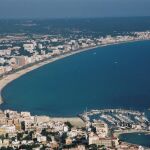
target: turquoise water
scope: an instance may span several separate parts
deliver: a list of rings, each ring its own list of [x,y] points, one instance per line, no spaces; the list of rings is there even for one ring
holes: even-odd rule
[[[150,41],[144,41],[142,42],[129,43],[123,44],[110,46],[98,48],[68,57],[63,59],[44,66],[31,72],[12,82],[5,87],[2,92],[2,95],[5,100],[1,108],[6,109],[6,108],[18,110],[30,111],[34,114],[43,114],[55,116],[74,116],[84,111],[87,106],[88,109],[109,108],[131,108],[141,110],[145,109],[150,108]]]
[[[119,139],[123,141],[135,144],[141,145],[146,147],[150,147],[150,134],[140,133],[126,133],[128,134],[124,134],[120,135]]]

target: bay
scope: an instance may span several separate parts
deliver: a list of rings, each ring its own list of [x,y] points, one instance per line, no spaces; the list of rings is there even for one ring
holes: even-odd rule
[[[150,140],[150,135],[149,134],[141,133],[128,133],[120,135],[119,139],[126,142],[131,143],[137,144],[142,146],[149,147],[150,147],[150,142],[149,138]]]
[[[2,94],[4,101],[0,108],[5,109],[12,109],[20,111],[30,111],[32,114],[58,116],[75,116],[84,111],[87,106],[88,109],[117,108],[124,108],[142,110],[150,108],[150,41],[144,41],[140,42],[128,43],[97,48],[68,57],[49,64],[26,74],[10,83],[3,89]]]

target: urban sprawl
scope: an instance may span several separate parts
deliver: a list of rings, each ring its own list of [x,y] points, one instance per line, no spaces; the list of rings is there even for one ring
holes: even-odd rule
[[[136,150],[140,150],[147,149],[140,146],[131,144],[119,141],[118,135],[124,133],[141,132],[150,133],[150,123],[148,119],[144,113],[138,111],[118,109],[106,109],[104,110],[92,110],[79,115],[79,117],[73,118],[51,118],[47,116],[33,116],[28,112],[23,112],[19,113],[15,111],[10,110],[0,111],[0,145],[1,149],[33,149],[37,150],[44,149],[51,150],[55,149],[72,150],[85,150],[89,149],[93,150],[104,149],[114,150],[116,149],[123,150],[127,150],[131,149]]]
[[[42,61],[55,57],[76,51],[79,51],[83,49],[92,48],[98,46],[102,46],[110,44],[114,44],[118,43],[125,42],[140,40],[146,40],[150,39],[150,32],[148,31],[146,32],[135,32],[131,33],[128,35],[119,36],[115,36],[107,35],[106,37],[102,37],[100,36],[99,38],[91,37],[90,38],[85,36],[86,37],[79,38],[71,36],[67,38],[59,35],[39,35],[33,34],[32,36],[30,35],[23,34],[5,35],[1,35],[0,38],[0,76],[2,77],[7,74],[12,73],[16,71],[35,64]]]
[[[104,149],[110,149],[127,150],[131,149],[136,150],[140,150],[147,149],[141,146],[127,143],[119,140],[119,135],[123,133],[141,132],[150,133],[150,122],[144,113],[138,111],[118,109],[105,109],[103,110],[92,110],[79,115],[79,117],[71,118],[53,118],[46,116],[33,116],[28,112],[20,112],[9,110],[0,110],[0,149],[32,149],[37,150],[44,149],[51,150],[55,149],[72,150],[84,150],[89,149],[93,150]],[[150,31],[144,32],[133,32],[126,35],[111,36],[111,35],[95,37],[84,36],[79,38],[75,36],[64,37],[60,35],[44,35],[36,34],[30,35],[26,34],[22,34],[0,35],[0,74],[1,80],[10,75],[16,72],[32,66],[39,63],[68,54],[72,54],[72,52],[79,52],[82,50],[87,50],[96,47],[127,42],[146,40],[150,40]]]

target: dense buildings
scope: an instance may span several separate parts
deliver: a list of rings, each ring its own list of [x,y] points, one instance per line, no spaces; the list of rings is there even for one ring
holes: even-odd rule
[[[0,37],[0,75],[2,76],[7,73],[12,71],[12,73],[15,69],[30,65],[54,57],[75,51],[83,49],[92,48],[98,46],[102,46],[110,44],[114,44],[118,43],[125,42],[140,40],[146,40],[150,39],[150,31],[145,31],[147,32],[135,32],[125,35],[111,36],[111,35],[95,37],[90,37],[86,36],[78,38],[71,36],[65,37],[58,35],[53,36],[49,35],[34,35],[31,37],[27,35],[18,35],[8,36],[4,37],[4,36]]]
[[[96,148],[97,149],[101,149],[101,148],[105,149],[109,148],[110,149],[120,148],[123,150],[125,150],[132,147],[134,150],[136,149],[143,148],[136,145],[129,144],[120,142],[117,136],[112,136],[109,132],[113,129],[105,121],[97,120],[91,120],[85,121],[83,126],[78,126],[79,121],[75,119],[77,124],[74,125],[70,122],[62,121],[61,118],[53,119],[47,116],[33,116],[28,112],[23,112],[19,113],[16,111],[8,110],[0,111],[0,148],[6,148],[10,147],[14,149],[30,149],[34,148],[39,149],[57,149],[84,150]],[[133,110],[134,116],[137,117],[137,112]],[[121,111],[125,113],[125,110],[118,110],[118,114]],[[114,115],[117,114],[116,110],[114,110]],[[143,131],[150,131],[143,128]],[[119,127],[116,124],[114,127],[115,128]],[[133,124],[137,124],[134,121]],[[137,128],[136,131],[140,131]],[[141,115],[143,114],[139,112]],[[126,131],[128,130],[123,130]]]
[[[81,117],[84,121],[85,126],[81,127],[74,126],[69,122],[57,120],[53,120],[47,116],[33,116],[28,112],[23,112],[19,113],[15,111],[7,110],[0,112],[0,147],[11,147],[14,149],[30,149],[34,148],[39,149],[75,149],[79,150],[92,149],[139,149],[143,148],[135,145],[120,142],[118,138],[118,134],[126,132],[149,132],[149,120],[141,113],[134,111],[133,112],[122,110],[94,110],[81,115]],[[64,36],[62,35],[45,35],[41,34],[31,35],[25,34],[17,35],[19,34],[6,35],[0,36],[0,74],[2,78],[6,75],[13,72],[46,60],[57,58],[57,56],[62,56],[65,54],[70,54],[75,51],[80,51],[81,49],[85,49],[92,48],[98,46],[104,46],[110,44],[115,44],[125,42],[129,42],[141,40],[146,40],[150,39],[150,31],[144,32],[135,32],[127,33],[123,35],[91,36],[86,36],[86,35],[78,37],[75,35]],[[100,118],[98,119],[90,119],[90,116],[94,115],[98,114]],[[133,120],[130,118],[134,118]]]

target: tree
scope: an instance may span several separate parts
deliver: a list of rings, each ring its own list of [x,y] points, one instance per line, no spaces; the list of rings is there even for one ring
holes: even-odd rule
[[[66,121],[68,122],[63,123],[69,127],[70,130],[73,126],[70,122]]]
[[[23,122],[25,121],[21,122],[21,129],[25,131],[25,122]]]
[[[20,141],[23,137],[23,133],[18,133],[17,136],[17,140],[19,140]]]
[[[97,150],[98,148],[96,144],[93,144],[89,145],[89,150]]]
[[[61,142],[64,143],[65,143],[67,137],[67,133],[63,133],[61,137]]]

